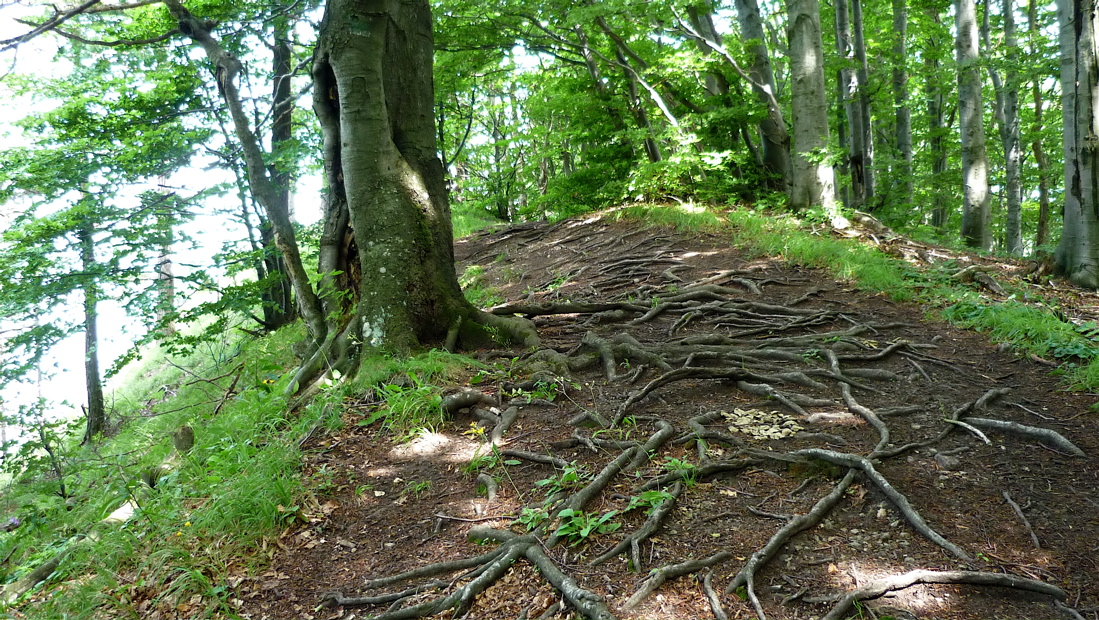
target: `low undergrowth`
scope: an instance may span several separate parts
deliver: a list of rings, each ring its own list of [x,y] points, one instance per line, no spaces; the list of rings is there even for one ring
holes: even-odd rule
[[[34,458],[8,458],[4,467],[13,478],[0,499],[0,515],[20,522],[10,533],[0,534],[0,551],[7,559],[5,581],[12,582],[51,558],[63,557],[45,592],[34,590],[22,597],[34,618],[146,617],[169,609],[197,617],[232,617],[235,604],[226,587],[263,565],[279,532],[305,512],[308,495],[299,476],[301,458],[297,439],[322,422],[328,409],[323,397],[300,413],[289,415],[282,392],[291,360],[289,346],[301,333],[291,327],[266,338],[230,339],[182,358],[158,355],[131,374],[115,394],[111,418],[116,424],[110,437],[103,437],[93,446],[80,446],[80,421],[54,434],[51,448],[57,457],[48,467]],[[185,426],[193,432],[193,447],[176,451],[168,437]],[[31,440],[23,446],[29,455],[42,449]]]

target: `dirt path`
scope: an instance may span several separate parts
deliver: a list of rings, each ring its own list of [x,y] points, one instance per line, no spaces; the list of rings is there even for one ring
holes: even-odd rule
[[[522,226],[461,241],[456,249],[462,266],[483,266],[483,283],[503,291],[512,311],[534,317],[545,350],[481,353],[495,371],[474,387],[488,399],[455,411],[449,424],[400,447],[373,426],[357,426],[373,405],[348,403],[341,432],[311,440],[308,474],[321,484],[307,524],[290,529],[276,542],[271,571],[237,586],[243,616],[253,618],[417,617],[415,611],[475,619],[556,617],[707,618],[722,610],[731,618],[793,618],[844,617],[1041,619],[1075,617],[1054,603],[1057,597],[1089,619],[1099,610],[1099,436],[1091,396],[1064,392],[1048,368],[1001,351],[978,335],[924,319],[923,310],[861,293],[816,271],[787,269],[773,259],[747,259],[715,234],[687,234],[596,220]],[[929,580],[964,579],[992,585],[916,585],[837,611],[840,596],[905,573]],[[367,580],[483,555],[453,570],[368,589]],[[394,592],[429,584],[390,613],[388,599],[364,607],[346,599]],[[643,597],[636,594],[658,569],[701,560]],[[1054,430],[1072,444],[1002,430],[986,419]],[[478,472],[498,485],[491,500],[478,488]],[[494,430],[503,435],[496,457],[487,443]],[[338,591],[345,605],[321,605],[325,596]],[[533,526],[535,537],[511,522],[520,515]],[[780,531],[798,532],[787,540],[768,542]]]

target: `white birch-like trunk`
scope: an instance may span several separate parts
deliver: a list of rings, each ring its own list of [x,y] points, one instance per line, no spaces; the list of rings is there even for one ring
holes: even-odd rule
[[[823,49],[818,0],[788,0],[788,33],[790,52],[791,107],[793,120],[792,177],[790,204],[794,209],[804,209],[820,205],[836,226],[846,226],[846,221],[840,217],[835,199],[834,177],[827,153],[829,134],[823,65]]]
[[[962,164],[963,198],[962,239],[968,247],[990,249],[991,240],[988,174],[988,162],[983,122],[983,107],[979,66],[978,27],[974,0],[957,0],[955,17],[957,33],[956,46],[958,73],[958,93]]]

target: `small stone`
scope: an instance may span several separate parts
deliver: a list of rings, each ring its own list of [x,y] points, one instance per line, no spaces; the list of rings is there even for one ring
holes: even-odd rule
[[[939,453],[933,457],[940,468],[947,471],[955,471],[961,467],[961,462],[959,458]]]

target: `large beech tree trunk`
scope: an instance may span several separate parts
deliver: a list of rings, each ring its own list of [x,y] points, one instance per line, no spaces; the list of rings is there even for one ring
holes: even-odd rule
[[[958,89],[962,162],[963,204],[962,239],[970,247],[988,249],[991,245],[990,210],[988,175],[988,162],[983,122],[983,108],[979,67],[978,31],[975,0],[956,0],[956,6]]]
[[[1099,129],[1099,60],[1096,49],[1099,13],[1091,0],[1058,0],[1058,9],[1060,28],[1062,102],[1064,125],[1063,139],[1065,169],[1064,216],[1062,237],[1055,254],[1056,267],[1075,284],[1092,289],[1099,288],[1099,158],[1097,152]]]
[[[360,346],[400,353],[424,345],[485,344],[490,337],[514,340],[531,347],[539,342],[531,323],[477,312],[463,297],[454,269],[453,238],[442,165],[436,147],[432,68],[433,42],[430,9],[427,0],[333,0],[327,4],[313,60],[314,110],[321,124],[327,188],[319,253],[320,280],[315,290],[304,269],[285,203],[280,200],[270,169],[243,106],[235,79],[244,66],[212,36],[213,22],[197,19],[177,0],[164,0],[183,32],[204,49],[242,145],[251,191],[268,215],[309,335],[291,390],[308,394],[335,370],[344,375],[356,371]]]
[[[350,298],[349,313],[331,312],[344,318],[330,328],[333,349],[321,348],[320,357],[335,361],[335,368],[352,367],[355,343],[389,351],[406,351],[425,344],[454,344],[461,326],[468,328],[461,335],[472,338],[479,332],[473,325],[495,320],[477,312],[464,298],[455,275],[451,218],[444,180],[444,170],[437,155],[432,70],[433,42],[430,6],[426,0],[329,0],[314,55],[314,107],[322,128],[328,191],[325,219],[328,247],[322,249],[322,273],[330,273],[343,265],[350,271],[325,285],[336,289],[325,297],[329,305]],[[312,369],[307,362],[300,378],[306,381]],[[520,336],[528,342],[536,339],[531,329]]]
[[[847,225],[840,220],[835,200],[834,177],[827,155],[829,135],[823,66],[823,54],[818,0],[788,0],[788,33],[790,49],[790,71],[793,125],[793,175],[790,202],[791,207],[797,209],[819,206],[840,225]]]

